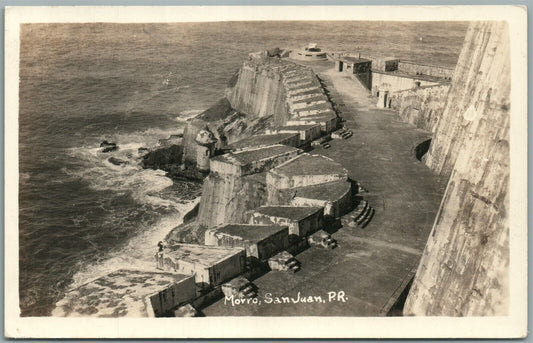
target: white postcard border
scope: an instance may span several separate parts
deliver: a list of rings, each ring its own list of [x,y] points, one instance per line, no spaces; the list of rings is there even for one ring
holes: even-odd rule
[[[284,6],[277,7],[263,6],[139,7],[10,7],[6,8],[5,27],[5,161],[5,335],[9,337],[86,338],[283,338],[441,338],[471,337],[485,338],[524,337],[527,329],[527,23],[525,7],[519,6]],[[509,317],[462,318],[436,317],[389,317],[383,318],[341,317],[233,317],[132,319],[56,318],[48,317],[20,318],[18,294],[18,137],[19,24],[24,23],[67,22],[185,22],[234,21],[239,20],[377,20],[426,21],[449,20],[461,21],[484,20],[507,20],[511,38],[511,155],[510,264],[511,296]]]

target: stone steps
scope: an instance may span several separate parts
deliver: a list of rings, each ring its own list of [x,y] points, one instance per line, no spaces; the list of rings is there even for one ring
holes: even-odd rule
[[[312,81],[302,81],[304,82],[294,83],[295,84],[286,85],[286,88],[290,91],[288,92],[299,89],[303,87],[309,87],[313,85],[314,85]],[[313,86],[316,88],[319,86]]]
[[[340,136],[344,139],[347,139],[351,137],[353,134],[353,132],[352,131],[348,131],[346,132]]]
[[[361,228],[365,228],[369,223],[372,219],[375,213],[375,209],[373,208],[371,208],[371,210],[367,216],[359,225]]]
[[[307,81],[312,81],[310,78],[304,75],[300,76],[287,78],[285,78],[285,84],[288,85],[297,83]]]
[[[308,102],[290,103],[289,106],[291,110],[304,109],[308,107],[326,103],[326,100],[318,100],[316,101]]]
[[[322,94],[316,94],[316,95],[309,97],[308,97],[301,99],[293,99],[289,97],[288,102],[293,105],[297,105],[306,104],[317,102],[327,102],[327,98]]]
[[[318,87],[316,86],[314,86],[312,87],[303,88],[299,89],[289,90],[288,93],[289,97],[303,93],[313,90],[318,90]]]
[[[368,207],[369,206],[367,201],[366,200],[362,200],[357,206],[351,214],[347,216],[350,220],[350,221],[354,221],[359,218]]]
[[[309,94],[292,96],[293,97],[289,97],[289,102],[292,102],[305,101],[305,99],[308,99],[316,97],[323,97],[324,95],[322,92],[318,91],[317,92]]]
[[[370,206],[368,205],[364,212],[356,218],[353,220],[355,221],[357,225],[362,226],[364,223],[365,227],[368,223],[373,214],[374,209]]]

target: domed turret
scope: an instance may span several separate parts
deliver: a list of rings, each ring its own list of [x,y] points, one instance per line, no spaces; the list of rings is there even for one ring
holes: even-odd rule
[[[206,127],[206,128],[200,131],[197,135],[195,139],[195,140],[199,145],[208,146],[217,143],[217,139],[213,136],[215,135],[210,131],[208,127]]]
[[[200,131],[196,136],[195,141],[197,144],[196,151],[197,149],[197,167],[200,171],[207,172],[210,170],[210,166],[209,159],[214,155],[215,149],[215,144],[218,142],[214,135],[206,125],[206,128]]]

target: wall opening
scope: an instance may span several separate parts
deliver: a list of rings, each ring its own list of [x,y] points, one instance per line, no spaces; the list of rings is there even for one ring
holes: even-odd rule
[[[415,155],[418,160],[421,161],[423,156],[428,152],[431,142],[432,139],[429,139],[419,144],[415,149]]]

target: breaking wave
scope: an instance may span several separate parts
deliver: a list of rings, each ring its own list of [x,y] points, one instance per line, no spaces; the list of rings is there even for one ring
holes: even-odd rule
[[[165,237],[170,231],[174,227],[182,223],[183,216],[195,206],[199,201],[198,199],[178,205],[179,209],[175,214],[166,216],[131,239],[120,249],[109,252],[99,263],[81,266],[78,272],[73,276],[73,280],[68,289],[72,289],[119,269],[132,269],[150,271],[154,271],[156,266],[154,257],[157,250],[157,243]]]

